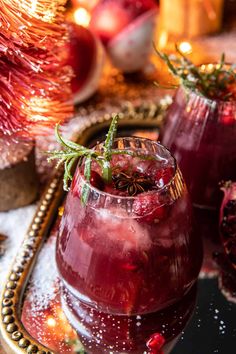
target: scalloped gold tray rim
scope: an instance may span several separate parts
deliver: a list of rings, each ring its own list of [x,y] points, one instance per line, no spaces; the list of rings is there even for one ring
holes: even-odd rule
[[[25,288],[36,263],[38,254],[44,242],[57,215],[58,210],[64,195],[62,184],[62,177],[63,171],[59,168],[54,174],[47,186],[40,200],[31,224],[24,238],[24,240],[14,261],[6,281],[1,298],[0,304],[1,318],[0,325],[1,343],[6,353],[14,353],[18,354],[22,353],[53,354],[54,352],[42,345],[31,336],[24,327],[21,321],[21,311]],[[163,114],[163,107],[153,103],[140,106],[135,108],[131,105],[119,114],[120,120],[119,127],[146,128],[159,127],[162,122]],[[77,139],[80,144],[86,144],[92,136],[107,127],[114,113],[102,117],[86,121],[80,131]]]

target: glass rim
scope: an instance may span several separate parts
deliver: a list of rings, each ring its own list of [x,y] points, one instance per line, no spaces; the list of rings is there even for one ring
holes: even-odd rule
[[[109,193],[101,190],[91,185],[91,183],[85,179],[79,168],[79,166],[77,166],[81,180],[82,180],[83,186],[88,186],[90,191],[94,192],[100,196],[112,198],[115,200],[129,201],[133,201],[138,199],[137,198],[144,193],[156,194],[160,194],[167,191],[175,181],[176,176],[180,173],[177,163],[176,158],[171,154],[170,150],[160,143],[150,139],[136,136],[126,136],[124,137],[119,137],[115,138],[115,142],[121,139],[131,140],[136,141],[136,140],[149,142],[159,147],[168,153],[169,155],[168,160],[170,157],[173,161],[173,174],[171,178],[168,183],[164,184],[161,188],[140,193],[134,196],[122,196],[114,194]],[[95,145],[94,148],[99,146],[100,144],[102,147],[103,141],[98,144]],[[127,149],[119,149],[122,150],[132,150],[129,148]],[[144,151],[144,149],[140,149],[140,151]],[[154,152],[153,155],[155,155]]]
[[[197,97],[205,101],[206,101],[212,106],[215,104],[213,103],[224,105],[229,105],[236,106],[236,100],[224,100],[217,98],[214,99],[206,97],[207,96],[202,95],[200,91],[196,89],[197,90],[190,89],[192,88],[184,87],[184,85],[180,85],[177,90],[183,90],[188,91],[192,94],[193,94]]]

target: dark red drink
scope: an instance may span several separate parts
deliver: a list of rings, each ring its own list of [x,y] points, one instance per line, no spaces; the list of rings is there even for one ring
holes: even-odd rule
[[[208,99],[192,91],[189,91],[181,87],[177,92],[174,101],[169,110],[166,119],[166,124],[163,130],[161,140],[163,144],[169,148],[176,158],[184,177],[194,204],[194,205],[210,209],[214,209],[219,208],[221,197],[219,186],[219,182],[223,180],[236,180],[236,146],[235,142],[236,132],[236,102]]]
[[[128,155],[113,155],[112,163],[113,183],[104,186],[99,175],[99,169],[93,164],[91,184],[85,181],[79,166],[72,182],[71,189],[67,197],[64,214],[62,218],[57,245],[56,260],[63,284],[73,295],[83,303],[103,312],[119,315],[145,314],[161,310],[178,301],[185,296],[195,283],[200,269],[202,257],[201,242],[198,236],[192,233],[192,210],[185,184],[173,158],[167,149],[157,143],[146,139],[132,138],[120,138],[115,141],[114,149],[138,153],[141,157],[135,157]],[[88,198],[85,206],[81,201],[81,190],[85,186],[88,191]],[[127,195],[127,184],[129,192],[132,188],[143,188],[138,194],[132,197]],[[96,186],[104,190],[99,190]]]

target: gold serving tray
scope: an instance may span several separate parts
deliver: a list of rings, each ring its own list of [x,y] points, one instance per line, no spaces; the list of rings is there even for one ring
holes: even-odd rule
[[[30,277],[37,261],[38,254],[41,248],[48,236],[51,228],[58,214],[58,209],[62,202],[64,196],[62,178],[63,171],[59,168],[54,174],[40,200],[37,210],[19,251],[14,261],[6,282],[0,304],[1,317],[0,326],[1,342],[6,353],[36,353],[40,354],[47,353],[53,353],[49,348],[45,347],[38,342],[27,332],[22,323],[21,318],[21,313],[24,296],[28,283]],[[119,114],[120,119],[119,128],[120,132],[124,135],[129,130],[138,131],[137,135],[148,130],[150,135],[152,131],[157,133],[163,118],[163,113],[166,107],[154,104],[135,107],[130,107]],[[112,115],[108,114],[100,118],[85,122],[79,133],[78,142],[83,145],[87,145],[99,138],[101,140],[101,133],[104,133],[109,125]]]

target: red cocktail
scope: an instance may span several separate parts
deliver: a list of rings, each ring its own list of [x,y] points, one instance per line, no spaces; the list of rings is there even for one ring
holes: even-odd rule
[[[163,144],[169,148],[176,158],[182,171],[192,199],[195,206],[211,209],[219,208],[221,197],[219,186],[219,181],[236,180],[236,146],[235,142],[236,132],[236,100],[225,101],[217,99],[209,99],[203,96],[198,92],[190,91],[181,87],[177,92],[173,103],[168,112],[166,119],[166,124],[163,130],[161,140]]]
[[[120,138],[115,140],[113,148],[117,153],[113,154],[111,162],[112,170],[112,182],[106,185],[101,178],[98,164],[93,163],[90,183],[85,180],[82,166],[78,166],[65,206],[64,214],[62,218],[57,245],[56,260],[63,284],[71,294],[86,305],[109,314],[124,315],[145,314],[161,310],[177,302],[187,294],[195,283],[200,269],[202,258],[201,240],[192,231],[192,212],[187,190],[175,161],[168,150],[161,145],[148,139],[134,138]],[[87,190],[87,198],[85,206],[81,199],[81,190]],[[102,145],[98,145],[97,150],[102,149]]]

